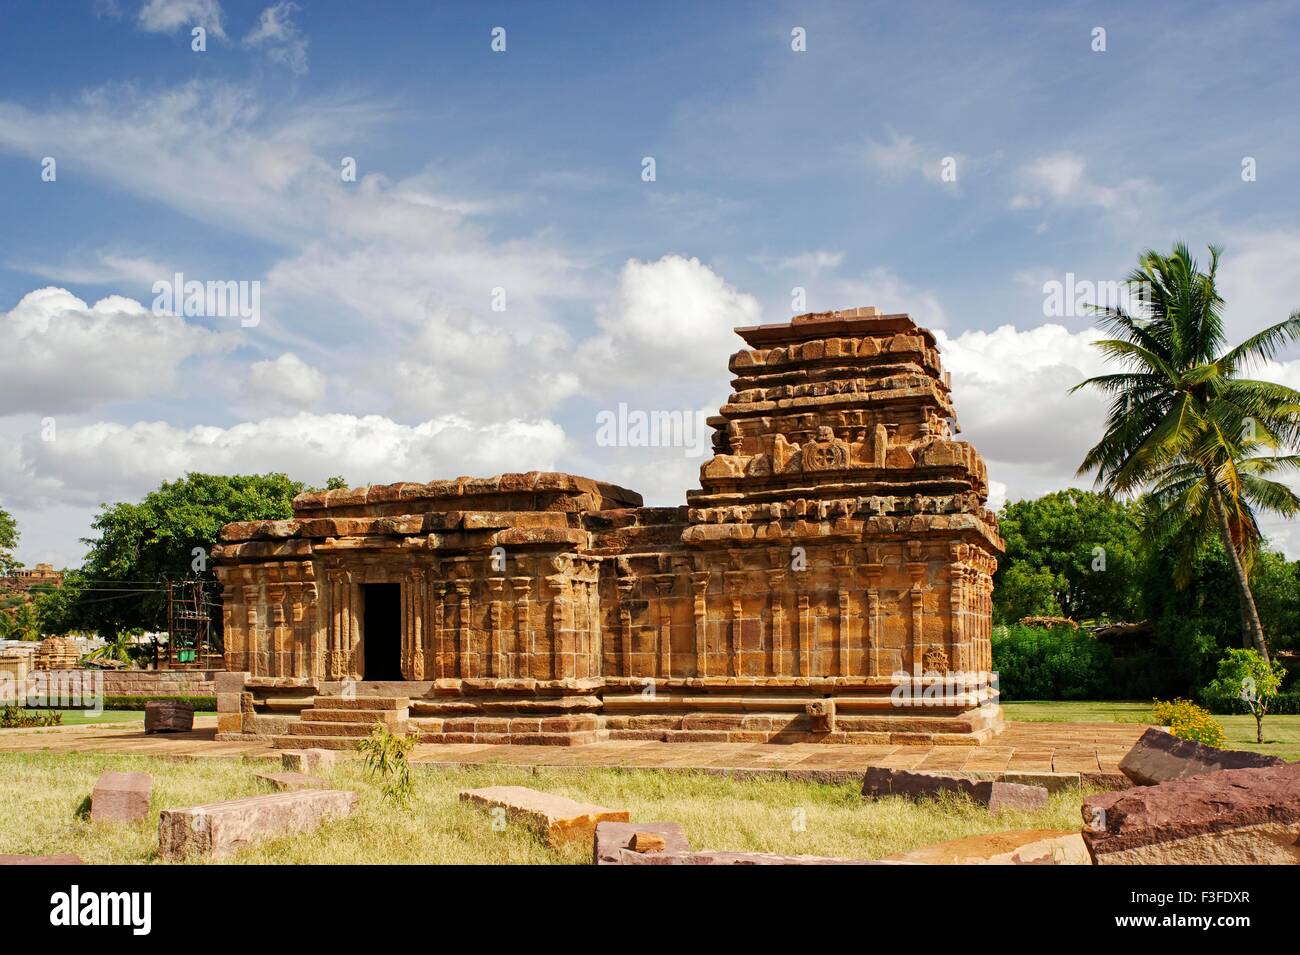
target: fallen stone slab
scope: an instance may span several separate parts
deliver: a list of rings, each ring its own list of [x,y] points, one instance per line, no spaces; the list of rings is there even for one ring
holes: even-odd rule
[[[267,783],[277,790],[282,791],[294,791],[306,789],[327,789],[328,785],[318,777],[296,772],[278,772],[274,773],[256,773],[255,778]]]
[[[865,865],[886,864],[874,861],[805,855],[785,855],[770,853],[704,851],[681,853],[638,853],[624,848],[619,855],[619,864],[624,865],[849,865]]]
[[[193,728],[194,707],[191,703],[174,700],[148,700],[145,704],[145,730],[146,734],[173,732],[191,732]]]
[[[631,848],[633,839],[644,833],[654,834],[662,838],[664,844],[660,851],[666,853],[689,853],[689,843],[680,824],[671,822],[630,823],[622,822],[601,822],[596,826],[593,844],[593,863],[597,865],[619,864],[621,851]]]
[[[1084,842],[1096,864],[1300,864],[1300,762],[1280,766],[1224,770],[1118,792],[1104,793],[1083,800]]]
[[[1048,795],[1047,788],[1013,783],[972,779],[939,774],[874,767],[869,767],[863,781],[862,795],[868,799],[894,795],[915,799],[934,798],[945,792],[961,793],[995,813],[1007,810],[1035,811],[1047,805]]]
[[[330,771],[334,768],[337,757],[335,752],[331,750],[309,748],[303,749],[282,751],[281,758],[283,768],[288,771],[311,774]]]
[[[165,860],[179,860],[191,854],[223,858],[248,845],[269,838],[315,830],[325,821],[345,817],[351,814],[357,802],[357,794],[351,791],[315,789],[262,795],[184,808],[161,811],[159,827],[159,853]]]
[[[111,823],[134,822],[148,818],[152,791],[152,779],[148,773],[133,771],[126,772],[106,771],[99,777],[92,791],[90,817],[93,822]]]
[[[618,810],[593,804],[579,802],[557,794],[547,793],[520,786],[496,786],[460,792],[459,799],[492,809],[497,808],[503,809],[509,819],[523,823],[533,829],[552,846],[575,841],[593,840],[596,827],[600,822],[629,822],[629,813],[625,810]]]
[[[0,854],[0,865],[84,865],[82,858],[74,854],[34,855],[8,854]]]
[[[1148,729],[1119,763],[1120,770],[1137,785],[1147,786],[1207,773],[1230,769],[1257,768],[1282,765],[1286,762],[1277,757],[1249,752],[1217,749],[1193,741],[1180,739],[1162,729]]]
[[[1091,865],[1092,861],[1080,832],[1068,830],[1032,830],[1020,829],[968,837],[938,843],[885,857],[884,861],[939,865],[1007,865],[1030,864]]]

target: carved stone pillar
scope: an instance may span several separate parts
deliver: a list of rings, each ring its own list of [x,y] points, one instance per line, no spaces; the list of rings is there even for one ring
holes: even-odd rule
[[[659,618],[658,633],[658,674],[660,678],[666,679],[671,677],[672,659],[672,609],[670,599],[676,579],[673,575],[666,575],[655,580],[658,597]]]
[[[245,608],[245,620],[248,652],[247,657],[247,663],[250,674],[255,675],[265,675],[263,669],[259,666],[260,650],[260,636],[258,630],[258,617],[257,613],[258,589],[256,585],[246,585],[242,588]]]
[[[551,597],[551,678],[555,680],[563,679],[566,673],[562,655],[562,645],[564,637],[567,599],[566,595],[569,579],[565,574],[554,574],[545,578]]]
[[[619,659],[620,675],[626,677],[633,676],[632,647],[633,634],[632,613],[633,597],[637,578],[630,576],[616,577],[616,586],[619,596]]]
[[[834,568],[834,573],[838,583],[837,649],[838,676],[848,676],[854,672],[851,657],[853,623],[851,611],[850,589],[854,570],[853,566],[845,564]]]
[[[490,675],[499,679],[505,676],[504,636],[503,631],[504,612],[501,598],[505,579],[501,577],[492,577],[487,580],[490,595],[489,616],[489,649]]]
[[[473,645],[471,613],[471,583],[467,580],[454,580],[454,584],[458,609],[458,629],[457,650],[458,674],[461,679],[468,679],[475,675],[472,662]]]
[[[510,672],[513,677],[525,677],[530,675],[533,650],[531,629],[529,623],[532,578],[525,576],[511,577],[511,583],[515,605],[515,649],[511,656]]]
[[[285,609],[286,588],[281,584],[267,587],[269,638],[269,674],[278,677],[289,675],[286,671],[286,658],[289,653],[287,646],[288,640]]]
[[[696,675],[705,678],[708,674],[707,647],[707,593],[711,575],[709,571],[691,573],[693,600],[694,639]]]
[[[744,622],[742,597],[746,574],[742,571],[727,571],[724,575],[725,588],[730,598],[730,641],[726,674],[733,676],[742,675],[741,656],[743,650],[743,626]]]
[[[787,648],[786,643],[786,628],[783,597],[787,574],[783,569],[770,572],[770,608],[771,674],[779,676],[790,675],[786,667]]]
[[[815,659],[815,635],[813,631],[813,621],[809,594],[800,594],[797,599],[798,609],[798,631],[796,641],[794,675],[811,677],[816,675]]]
[[[882,636],[880,622],[880,585],[883,572],[883,565],[879,563],[870,563],[863,566],[867,586],[866,593],[866,670],[868,676],[880,676],[880,644]]]
[[[411,595],[411,605],[412,613],[410,629],[413,647],[411,655],[410,678],[422,682],[425,678],[425,642],[427,638],[427,590],[426,573],[422,568],[412,570],[408,589]]]

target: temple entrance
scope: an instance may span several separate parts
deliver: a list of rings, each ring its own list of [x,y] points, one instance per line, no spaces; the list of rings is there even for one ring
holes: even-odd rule
[[[401,584],[362,584],[363,611],[364,681],[402,680],[401,663]]]

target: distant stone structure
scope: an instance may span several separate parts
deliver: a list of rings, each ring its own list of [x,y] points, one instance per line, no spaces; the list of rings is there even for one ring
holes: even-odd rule
[[[53,565],[48,563],[39,563],[33,568],[25,568],[14,571],[8,576],[0,577],[0,590],[6,590],[27,592],[39,585],[49,585],[58,586],[62,584],[63,578],[63,572],[54,569]]]
[[[906,316],[866,308],[799,316],[789,323],[736,329],[747,345],[730,359],[734,392],[711,424],[714,451],[685,507],[645,507],[633,491],[576,476],[539,472],[307,493],[295,499],[293,520],[227,524],[214,557],[222,583],[227,668],[245,674],[239,686],[217,681],[221,733],[261,732],[299,748],[304,734],[350,746],[358,729],[329,715],[358,706],[348,695],[399,698],[426,741],[571,743],[602,739],[980,743],[1001,729],[1001,715],[989,674],[992,576],[1002,544],[987,498],[986,467],[972,446],[958,440],[950,390],[933,335]],[[284,726],[316,698],[296,736]]]
[[[76,645],[71,639],[51,635],[40,642],[35,658],[34,670],[68,670],[80,668],[80,655]]]

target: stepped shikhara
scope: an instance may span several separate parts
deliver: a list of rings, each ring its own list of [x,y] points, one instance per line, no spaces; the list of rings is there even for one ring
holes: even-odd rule
[[[1001,728],[1000,710],[989,682],[991,579],[1002,545],[987,500],[986,470],[976,450],[958,439],[949,385],[933,336],[906,317],[859,308],[736,330],[748,346],[732,356],[733,394],[711,423],[714,451],[685,507],[646,508],[634,492],[581,477],[537,472],[310,493],[295,499],[293,520],[228,524],[216,554],[223,595],[227,676],[218,688],[221,732],[274,735],[280,745],[353,745],[357,731],[344,719],[297,718],[318,696],[315,713],[396,708],[430,742],[582,743],[606,738],[717,741],[981,742]]]

